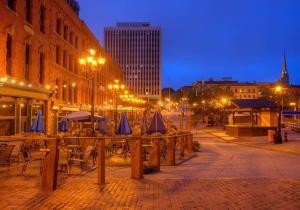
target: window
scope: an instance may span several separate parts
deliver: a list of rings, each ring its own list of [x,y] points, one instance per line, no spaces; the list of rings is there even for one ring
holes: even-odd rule
[[[45,74],[45,55],[42,51],[40,54],[39,70],[39,82],[42,84],[44,84]]]
[[[58,44],[56,47],[56,63],[60,65],[61,61],[60,63],[60,47]]]
[[[24,77],[25,75],[25,80],[29,80],[30,70],[30,55],[31,57],[30,52],[30,45],[28,44],[26,44],[25,49],[25,72]]]
[[[69,55],[69,71],[73,71],[72,72],[74,71],[73,66],[73,56],[71,55]]]
[[[68,64],[68,59],[67,50],[64,50],[63,53],[63,67],[66,68],[68,67],[68,65],[67,62]]]
[[[72,102],[72,101],[73,96],[72,98],[73,93],[73,86],[72,88],[71,84],[69,84],[69,91],[68,98],[68,102]]]
[[[73,45],[74,33],[75,32],[70,32],[69,41],[70,44]]]
[[[76,85],[74,88],[74,102],[77,103],[78,101],[77,97],[78,91],[78,89]]]
[[[66,24],[64,27],[64,39],[67,40],[68,40],[68,27]]]
[[[46,9],[44,5],[41,5],[40,10],[40,31],[43,33],[45,33],[45,13]]]
[[[62,97],[62,98],[65,102],[67,99],[67,84],[64,80],[63,84]]]
[[[74,71],[77,75],[78,71],[78,65],[79,65],[75,57],[74,62]]]
[[[26,0],[26,21],[30,23],[32,23],[32,4],[31,0]]]
[[[77,35],[75,38],[75,48],[78,49],[78,43],[79,39]]]
[[[16,1],[14,0],[7,0],[7,6],[11,9],[15,11],[16,11]]]
[[[57,19],[56,24],[56,32],[61,35],[61,27],[62,23],[61,19]]]
[[[82,41],[82,50],[85,50],[86,48],[86,43],[83,39]]]
[[[12,75],[12,36],[11,34],[7,34],[6,47],[6,74],[8,75]]]
[[[56,99],[59,99],[60,95],[60,90],[59,79],[57,78],[55,82],[56,86],[55,85],[56,93]]]

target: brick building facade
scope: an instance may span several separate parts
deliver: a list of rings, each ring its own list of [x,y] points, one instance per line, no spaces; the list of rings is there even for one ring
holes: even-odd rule
[[[98,55],[105,58],[106,62],[102,69],[95,76],[96,85],[94,98],[96,106],[100,107],[111,98],[110,92],[106,90],[107,86],[116,79],[123,80],[123,71],[103,49],[95,37],[83,21],[78,16],[79,10],[78,3],[73,0],[0,0],[0,124],[1,130],[0,135],[8,135],[28,131],[37,111],[43,110],[47,133],[56,132],[58,118],[71,111],[90,108],[90,86],[86,73],[82,72],[78,60],[82,56],[91,48],[95,49]]]

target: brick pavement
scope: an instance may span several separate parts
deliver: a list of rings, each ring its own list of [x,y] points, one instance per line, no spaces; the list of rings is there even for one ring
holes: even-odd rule
[[[0,178],[0,209],[256,209],[300,209],[300,192],[299,157],[282,153],[278,153],[250,148],[224,142],[206,133],[201,133],[202,152],[195,158],[179,166],[173,167],[163,167],[160,173],[145,176],[143,180],[139,181],[130,179],[130,168],[122,167],[107,167],[107,185],[101,188],[96,184],[96,171],[91,172],[85,175],[73,175],[65,179],[64,174],[59,176],[60,184],[57,191],[49,194],[39,194],[39,177],[37,173],[28,173],[25,177],[14,175],[4,178]]]
[[[125,178],[115,178],[109,179],[107,185],[101,189],[95,182],[96,178],[94,173],[87,176],[70,178],[66,182],[60,189],[49,195],[43,195],[39,194],[28,200],[18,208],[37,209],[300,209],[300,180],[286,180],[258,179],[216,179],[212,180],[190,179],[178,180],[174,179],[170,180],[152,180],[146,179],[142,181],[138,181]]]

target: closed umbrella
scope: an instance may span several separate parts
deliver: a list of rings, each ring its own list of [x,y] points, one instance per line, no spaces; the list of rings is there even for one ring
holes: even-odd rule
[[[156,111],[152,119],[148,130],[147,133],[148,134],[158,133],[165,134],[167,131],[163,121],[162,115],[157,111]]]
[[[127,135],[132,134],[132,130],[130,125],[128,121],[128,119],[125,113],[122,113],[120,122],[116,132],[118,133],[116,134],[123,135]]]
[[[38,111],[37,115],[34,122],[33,123],[30,129],[31,132],[35,132],[44,133],[45,131],[43,122],[42,117],[42,112],[40,111]]]

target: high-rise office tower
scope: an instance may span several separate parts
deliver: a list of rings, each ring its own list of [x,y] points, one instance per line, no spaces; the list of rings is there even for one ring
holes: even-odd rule
[[[113,27],[105,27],[105,49],[119,64],[124,69],[124,80],[127,86],[139,97],[152,100],[160,99],[161,93],[161,31],[159,27],[155,27],[146,22],[121,22]]]

